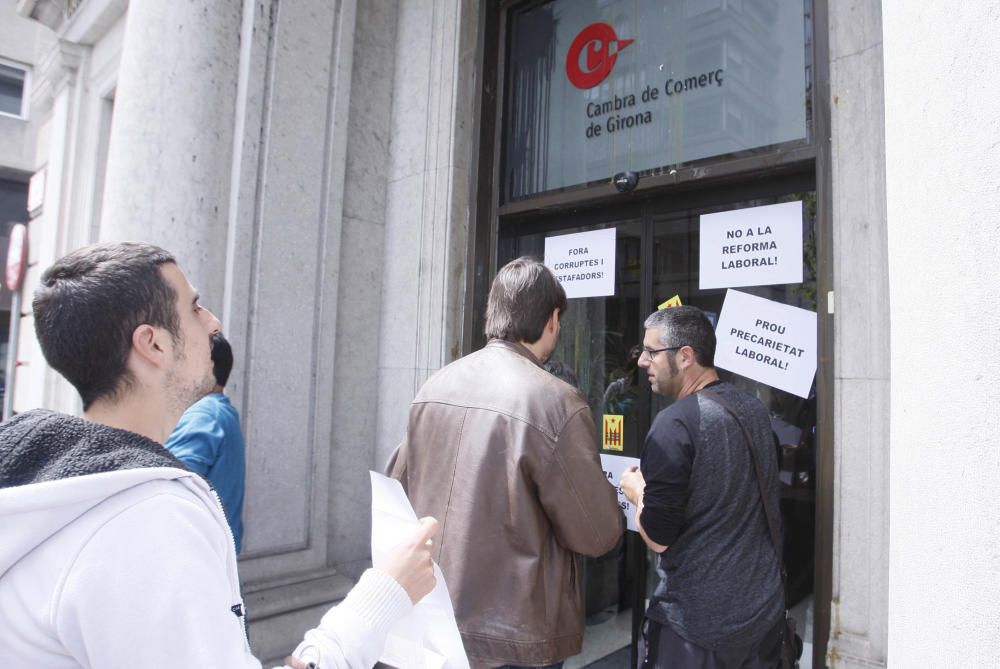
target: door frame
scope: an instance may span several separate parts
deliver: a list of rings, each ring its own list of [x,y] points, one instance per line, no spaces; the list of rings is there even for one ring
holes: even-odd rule
[[[471,189],[466,270],[466,297],[463,318],[462,354],[467,354],[484,346],[483,317],[490,284],[497,270],[497,244],[501,229],[511,225],[542,225],[552,213],[573,213],[582,222],[613,207],[625,219],[628,211],[658,201],[675,203],[704,201],[706,192],[734,192],[732,201],[744,200],[734,193],[751,190],[765,181],[801,178],[807,174],[816,193],[818,358],[817,362],[816,489],[813,667],[824,667],[830,638],[833,577],[834,447],[834,325],[831,304],[833,276],[832,163],[830,136],[829,0],[812,0],[805,10],[812,13],[811,54],[812,81],[808,107],[811,114],[811,139],[799,145],[782,147],[772,152],[713,161],[710,167],[680,166],[668,173],[644,178],[635,192],[620,195],[609,181],[555,192],[512,203],[500,203],[500,154],[505,102],[504,85],[509,10],[537,4],[548,0],[484,0],[480,6],[476,56],[477,87],[475,91],[473,145],[470,179]],[[643,275],[643,290],[651,290],[651,275]],[[643,272],[651,272],[651,257],[643,259]]]

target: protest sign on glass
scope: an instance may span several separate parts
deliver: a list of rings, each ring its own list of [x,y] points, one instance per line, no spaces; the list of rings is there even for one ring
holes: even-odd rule
[[[716,366],[807,399],[817,367],[817,320],[814,312],[733,290],[728,290],[716,330],[717,344],[715,362]]]
[[[803,265],[802,246],[803,234],[802,201],[731,210],[700,216],[699,288],[704,289],[801,283],[803,279]]]

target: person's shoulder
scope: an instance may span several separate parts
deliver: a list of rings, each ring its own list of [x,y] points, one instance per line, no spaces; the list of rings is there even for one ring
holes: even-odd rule
[[[714,383],[709,385],[707,389],[721,395],[735,398],[743,400],[756,399],[747,390],[731,381],[718,380]]]
[[[574,412],[582,408],[589,408],[589,404],[580,389],[542,369],[538,382],[538,388],[543,400],[561,403]]]
[[[227,395],[220,393],[211,395],[214,399],[213,406],[217,414],[223,415],[229,419],[238,421],[238,412],[230,399]]]
[[[158,509],[157,513],[169,514],[176,517],[187,515],[211,517],[211,513],[202,497],[195,489],[195,482],[184,481],[184,477],[152,477],[123,489],[119,490],[108,496],[105,506],[111,509],[110,513],[119,514],[128,509]]]
[[[175,551],[179,545],[192,545],[186,540],[177,541],[179,537],[200,535],[222,555],[228,548],[228,535],[222,530],[219,519],[210,507],[207,491],[196,492],[193,482],[186,482],[179,479],[152,479],[120,492],[101,507],[100,515],[105,517],[94,531],[93,537],[102,536],[113,544],[118,544],[127,537],[132,542],[147,543],[159,537],[168,537],[164,547]]]
[[[419,400],[421,396],[434,392],[437,388],[449,388],[456,379],[462,378],[472,373],[471,369],[476,363],[477,358],[481,357],[482,349],[461,357],[432,372],[422,384],[414,400]]]
[[[222,414],[235,411],[228,399],[223,393],[211,393],[201,398],[186,410],[181,418],[205,418],[216,419]]]
[[[660,410],[654,417],[649,430],[648,436],[652,441],[673,440],[680,438],[688,439],[683,434],[693,435],[697,430],[700,412],[697,395],[689,395],[673,402],[668,406]]]
[[[745,389],[733,383],[724,381],[710,388],[725,400],[729,401],[735,410],[741,413],[751,413],[749,414],[761,413],[766,416],[767,410],[761,401],[754,395]]]
[[[697,417],[699,409],[697,394],[691,394],[679,399],[674,400],[671,404],[659,411],[654,418],[653,424],[664,424],[677,421],[686,421]]]
[[[216,443],[227,430],[226,426],[235,422],[238,426],[238,416],[223,395],[213,394],[202,398],[188,408],[182,415],[163,446],[178,456],[176,448],[190,449],[198,445],[205,446]]]
[[[489,384],[496,385],[515,381],[521,384],[524,380],[522,370],[533,368],[540,372],[548,374],[545,370],[513,349],[505,342],[493,340],[484,347],[455,360],[432,373],[422,385],[417,398],[442,391],[451,392],[474,385]]]

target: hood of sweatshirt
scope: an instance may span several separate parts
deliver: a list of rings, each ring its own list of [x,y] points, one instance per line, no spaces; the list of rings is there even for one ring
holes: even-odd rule
[[[4,539],[0,544],[0,578],[19,560],[43,542],[95,506],[119,492],[152,480],[177,480],[189,488],[211,508],[218,505],[209,486],[198,476],[189,471],[161,445],[140,435],[47,410],[32,410],[0,425],[0,527],[4,528]]]

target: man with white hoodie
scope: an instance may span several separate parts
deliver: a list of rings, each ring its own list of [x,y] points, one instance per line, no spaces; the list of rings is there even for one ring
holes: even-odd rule
[[[0,426],[0,621],[0,657],[5,667],[77,668],[82,667],[261,667],[249,650],[232,536],[216,494],[201,477],[187,470],[161,445],[185,409],[214,386],[209,336],[220,329],[220,322],[206,309],[170,254],[148,243],[97,244],[69,254],[46,271],[33,302],[36,333],[47,362],[75,385],[84,404],[82,419],[45,410],[31,410]],[[292,667],[371,667],[380,655],[388,629],[435,585],[429,547],[438,522],[428,517],[401,545],[385,568],[368,570],[341,604],[329,610],[287,661]]]

